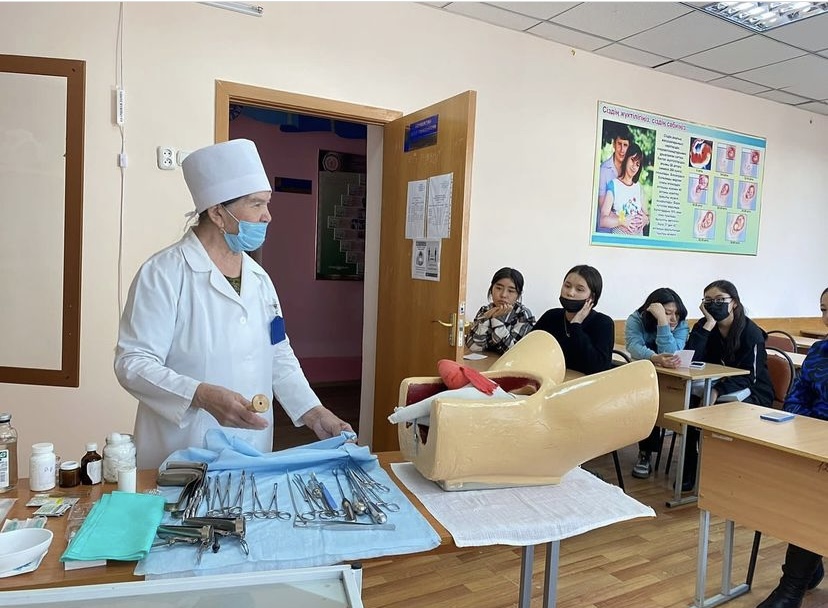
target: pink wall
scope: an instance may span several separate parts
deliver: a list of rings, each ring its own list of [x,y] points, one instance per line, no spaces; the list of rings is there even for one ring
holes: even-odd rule
[[[312,180],[312,195],[274,192],[270,206],[272,220],[263,250],[263,265],[272,278],[284,310],[287,332],[310,383],[357,380],[361,377],[363,299],[363,281],[315,280],[316,215],[317,195],[317,157],[320,149],[360,154],[366,154],[366,141],[341,138],[333,133],[282,133],[277,126],[240,116],[230,123],[230,138],[247,138],[255,141],[272,185],[274,176]]]

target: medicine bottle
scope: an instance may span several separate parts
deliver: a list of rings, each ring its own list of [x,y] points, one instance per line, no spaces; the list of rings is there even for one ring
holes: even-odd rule
[[[106,437],[106,443],[103,452],[103,478],[105,482],[112,483],[117,483],[118,469],[125,468],[136,468],[136,449],[130,434],[112,433]]]
[[[52,443],[37,443],[32,445],[32,453],[30,458],[29,483],[31,491],[42,491],[54,488],[56,483],[56,458],[54,452],[54,447]]]
[[[16,487],[18,479],[17,454],[17,441],[18,437],[17,432],[11,425],[11,414],[3,413],[0,416],[0,493],[8,491]]]
[[[81,458],[80,479],[82,485],[95,485],[101,483],[102,479],[102,456],[97,453],[97,443],[86,443],[86,454]]]
[[[62,462],[59,468],[59,487],[74,487],[80,484],[80,464],[76,461]]]

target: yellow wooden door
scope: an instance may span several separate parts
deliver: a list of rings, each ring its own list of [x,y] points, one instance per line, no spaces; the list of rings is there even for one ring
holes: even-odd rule
[[[397,403],[401,379],[412,376],[437,375],[436,361],[443,358],[456,360],[462,351],[459,327],[455,329],[444,327],[437,321],[450,322],[453,315],[462,320],[465,315],[468,223],[476,100],[476,92],[469,91],[390,122],[384,127],[379,288],[374,402],[373,451],[398,450],[397,428],[386,420]],[[453,174],[449,236],[442,239],[439,281],[412,279],[412,240],[405,237],[408,182],[446,174]],[[436,141],[417,149],[405,151],[406,133],[412,126],[436,117],[437,126]],[[451,334],[455,345],[449,344]]]

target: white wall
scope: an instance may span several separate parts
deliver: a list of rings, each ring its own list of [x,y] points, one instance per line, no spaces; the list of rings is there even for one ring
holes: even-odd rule
[[[126,3],[123,70],[127,95],[127,169],[124,244],[124,291],[140,262],[178,237],[191,204],[179,171],[163,172],[154,167],[156,145],[192,149],[213,142],[214,80],[220,79],[409,112],[469,88],[478,90],[478,103],[469,258],[469,309],[482,303],[492,271],[505,264],[520,267],[527,279],[526,303],[538,313],[555,304],[562,273],[575,263],[589,263],[601,269],[606,284],[600,308],[615,318],[625,317],[653,287],[668,283],[694,303],[709,280],[722,277],[735,280],[753,316],[813,316],[827,277],[820,265],[823,212],[828,181],[823,164],[828,118],[767,101],[631,66],[412,3],[265,3],[265,17],[257,19],[192,3]],[[27,474],[28,445],[50,439],[64,458],[80,457],[86,440],[102,441],[107,431],[131,429],[135,403],[117,384],[111,371],[118,316],[117,288],[119,174],[115,161],[120,139],[111,121],[111,95],[116,73],[115,52],[118,7],[117,3],[0,3],[0,52],[87,60],[86,151],[82,313],[81,387],[77,389],[0,385],[0,409],[10,410],[21,433],[21,474]],[[598,99],[768,138],[759,255],[750,257],[589,247],[588,240],[597,104]]]

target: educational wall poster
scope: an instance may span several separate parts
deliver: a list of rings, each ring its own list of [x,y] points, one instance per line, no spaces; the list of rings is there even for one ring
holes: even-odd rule
[[[591,221],[591,244],[597,245],[757,255],[766,139],[631,109],[599,101]]]
[[[414,239],[412,243],[412,279],[436,281],[440,281],[440,271],[441,239]]]

